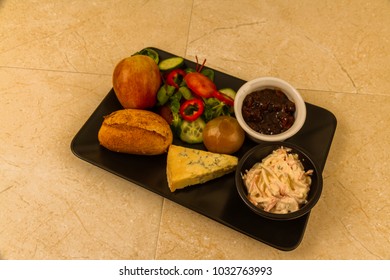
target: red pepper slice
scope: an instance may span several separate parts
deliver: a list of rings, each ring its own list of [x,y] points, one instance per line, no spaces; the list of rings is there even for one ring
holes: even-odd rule
[[[222,93],[217,90],[213,92],[213,97],[214,97],[223,102],[227,105],[229,106],[233,106],[234,104],[234,99],[233,99],[230,97]]]
[[[174,86],[175,88],[179,88],[179,85],[176,83],[176,79],[180,76],[184,77],[186,74],[186,72],[182,69],[173,69],[168,75],[166,81],[167,84],[171,86]]]
[[[204,104],[202,100],[197,98],[193,98],[195,99],[186,100],[181,106],[179,112],[182,118],[187,121],[191,122],[194,121],[202,115],[204,111]]]

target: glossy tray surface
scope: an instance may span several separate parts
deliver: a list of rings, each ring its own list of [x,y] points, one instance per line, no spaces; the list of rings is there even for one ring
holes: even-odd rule
[[[166,155],[152,156],[143,156],[114,153],[100,146],[97,138],[97,134],[105,115],[122,108],[112,89],[92,114],[76,135],[71,144],[71,150],[79,158],[139,185],[166,198],[223,224],[266,244],[281,250],[293,250],[299,245],[303,237],[310,213],[298,219],[290,221],[273,221],[262,218],[253,213],[241,200],[237,192],[234,181],[234,172],[201,185],[194,186],[171,193],[168,187],[166,176]],[[299,145],[312,155],[319,167],[323,170],[337,125],[337,121],[334,115],[326,109],[307,103],[307,120],[299,133],[286,141]],[[215,70],[215,83],[218,88],[230,87],[236,90],[246,81]],[[256,144],[247,138],[244,145],[235,155],[240,157]],[[186,144],[174,138],[174,144],[196,148],[204,150],[203,144],[193,145]],[[175,55],[156,49],[162,59],[167,58]],[[186,60],[186,65],[195,68],[195,62]]]

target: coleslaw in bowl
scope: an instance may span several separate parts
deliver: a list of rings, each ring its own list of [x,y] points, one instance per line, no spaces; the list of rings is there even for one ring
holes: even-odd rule
[[[297,145],[287,142],[273,142],[266,144],[259,144],[247,152],[240,160],[237,167],[235,178],[237,190],[244,203],[253,211],[259,215],[270,219],[279,220],[289,220],[294,219],[306,214],[313,208],[320,198],[322,190],[322,176],[321,171],[309,154]]]

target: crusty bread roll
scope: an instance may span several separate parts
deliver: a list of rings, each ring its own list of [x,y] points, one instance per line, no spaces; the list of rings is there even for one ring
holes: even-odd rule
[[[148,155],[156,155],[166,152],[173,139],[173,135],[169,125],[162,117],[155,113],[146,110],[132,109],[123,109],[114,112],[109,115],[104,117],[104,120],[98,134],[98,139],[101,145],[112,151],[131,154]]]

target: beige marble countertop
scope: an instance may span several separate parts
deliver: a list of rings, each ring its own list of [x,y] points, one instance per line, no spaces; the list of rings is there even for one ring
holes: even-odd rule
[[[1,115],[0,138],[0,259],[390,259],[390,141],[390,4],[389,0],[321,1],[190,0],[158,1],[98,0],[94,1],[2,0],[0,4],[0,101]],[[79,159],[72,154],[70,147],[71,140],[112,87],[111,76],[115,63],[146,46],[153,46],[192,60],[196,55],[207,60],[207,66],[246,80],[261,76],[276,76],[286,80],[300,90],[306,101],[329,110],[337,117],[338,124],[323,175],[324,187],[321,199],[311,214],[303,240],[296,250],[286,252],[275,249]]]

